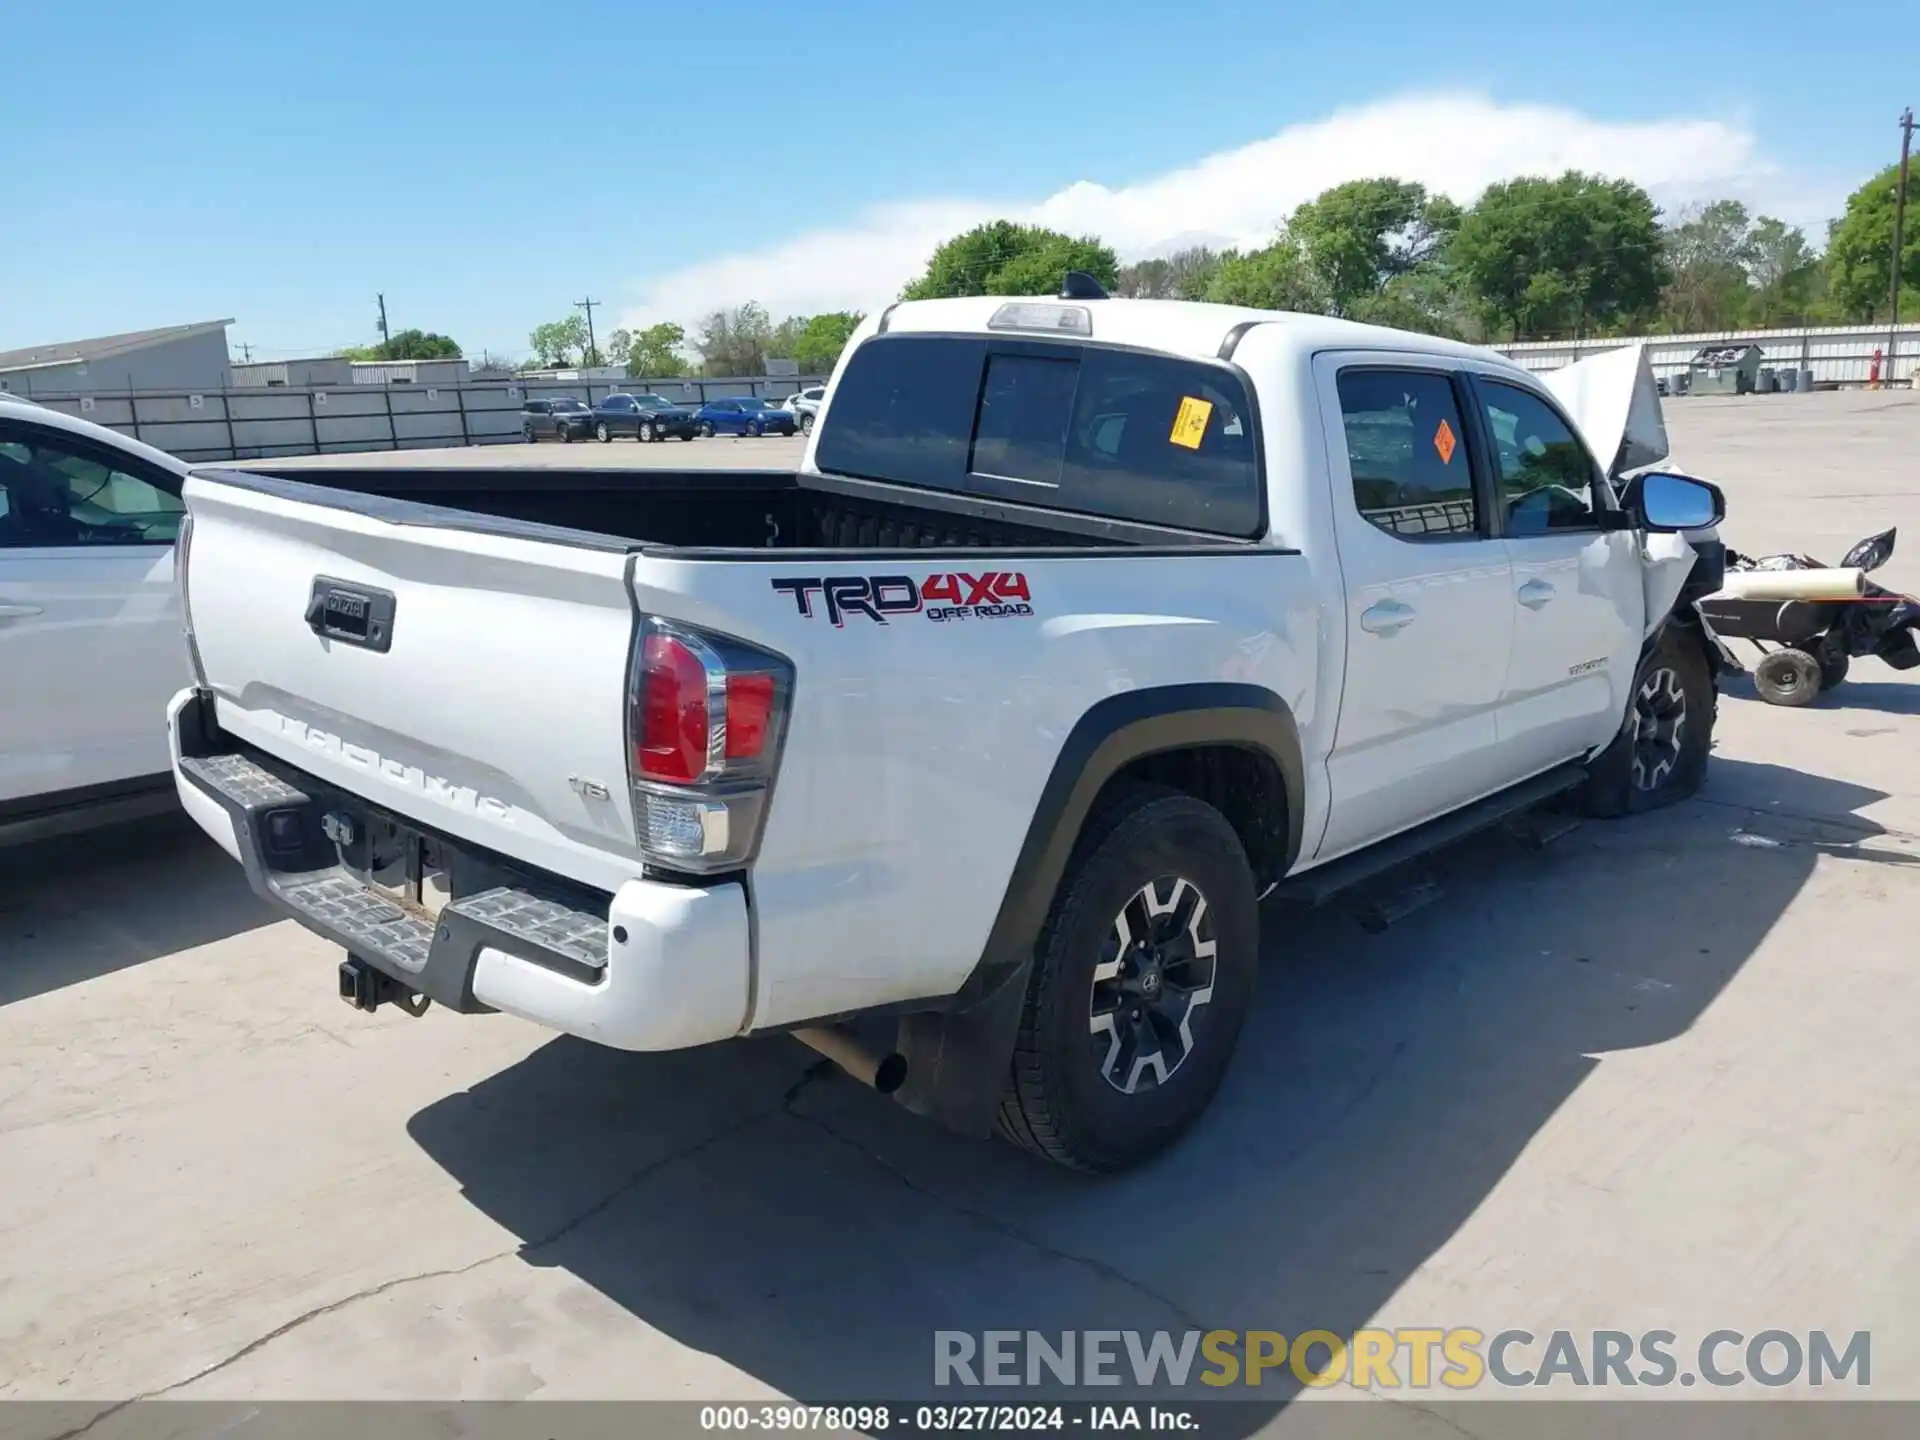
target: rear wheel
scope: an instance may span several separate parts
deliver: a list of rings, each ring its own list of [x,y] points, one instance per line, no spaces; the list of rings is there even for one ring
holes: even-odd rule
[[[1620,734],[1594,762],[1577,798],[1580,807],[1591,816],[1612,817],[1657,809],[1695,794],[1703,782],[1710,757],[1717,702],[1714,680],[1701,645],[1687,632],[1670,625],[1636,672],[1628,710]]]
[[[800,425],[801,434],[810,435],[814,427],[814,416],[810,413],[801,416]]]
[[[1102,810],[1080,839],[1039,940],[998,1125],[1007,1138],[1063,1166],[1095,1172],[1116,1171],[1144,1159],[1179,1137],[1208,1106],[1223,1079],[1252,997],[1260,935],[1253,877],[1239,838],[1219,811],[1181,792],[1142,786]]]
[[[1820,661],[1806,651],[1789,647],[1772,651],[1756,664],[1753,675],[1756,690],[1766,703],[1790,707],[1803,706],[1815,698],[1822,688],[1822,669]]]
[[[715,429],[711,421],[701,423],[698,428],[701,436],[705,438],[712,438],[715,433]]]
[[[609,428],[605,422],[598,422],[595,427],[595,436],[599,443],[605,444],[610,443],[612,436]]]

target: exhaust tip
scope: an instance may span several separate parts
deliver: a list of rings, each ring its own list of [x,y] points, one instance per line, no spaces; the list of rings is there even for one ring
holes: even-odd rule
[[[904,1086],[908,1073],[908,1063],[904,1055],[894,1052],[881,1059],[874,1073],[873,1087],[880,1095],[891,1095]]]

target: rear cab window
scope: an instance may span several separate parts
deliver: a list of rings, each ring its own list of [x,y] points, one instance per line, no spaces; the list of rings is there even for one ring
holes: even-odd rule
[[[1072,512],[1241,538],[1264,533],[1264,488],[1252,405],[1240,374],[1224,364],[1086,344],[960,336],[897,335],[871,338],[849,359],[815,454],[822,471],[989,497]]]
[[[1483,532],[1464,425],[1453,380],[1441,372],[1366,366],[1341,370],[1337,385],[1356,509],[1370,524],[1402,540],[1413,541],[1479,538]]]

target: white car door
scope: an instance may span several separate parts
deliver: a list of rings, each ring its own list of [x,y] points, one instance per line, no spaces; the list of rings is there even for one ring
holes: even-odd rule
[[[1517,379],[1483,373],[1473,375],[1473,387],[1498,493],[1497,520],[1513,565],[1516,607],[1510,661],[1497,723],[1502,746],[1522,771],[1533,772],[1582,755],[1612,738],[1622,722],[1644,630],[1645,606],[1635,532],[1607,525],[1616,506],[1603,474],[1572,424],[1549,398]]]
[[[0,420],[0,687],[0,814],[104,798],[117,789],[166,774],[165,704],[191,678],[173,584],[173,544],[183,512],[176,476],[69,431],[23,421]]]
[[[1520,778],[1500,753],[1495,718],[1506,677],[1515,606],[1508,548],[1490,529],[1488,478],[1477,474],[1463,417],[1469,394],[1457,370],[1431,357],[1353,353],[1317,356],[1316,376],[1329,452],[1335,533],[1346,594],[1340,635],[1329,639],[1345,646],[1345,675],[1329,769],[1331,814],[1314,858],[1321,861],[1421,823]]]

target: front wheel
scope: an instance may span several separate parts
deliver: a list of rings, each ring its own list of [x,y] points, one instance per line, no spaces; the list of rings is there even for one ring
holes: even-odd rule
[[[532,424],[524,424],[522,428],[523,438],[524,443],[531,444],[536,443],[536,436]]]
[[[649,422],[642,422],[638,429],[637,438],[642,443],[652,443],[656,438],[653,425]]]
[[[1203,1113],[1221,1084],[1252,998],[1258,955],[1259,929],[1254,878],[1239,837],[1218,810],[1181,792],[1143,785],[1099,811],[1075,849],[1038,944],[999,1118],[1000,1132],[1024,1147],[1069,1168],[1103,1173],[1128,1167],[1172,1143]]]
[[[758,438],[762,433],[762,428],[759,422],[749,422],[745,428],[746,435],[750,438]]]
[[[571,428],[563,423],[556,430],[558,440],[564,444],[570,444],[573,438]]]
[[[1686,630],[1670,624],[1637,669],[1622,731],[1591,765],[1588,778],[1576,796],[1581,809],[1592,816],[1613,817],[1653,810],[1692,796],[1705,780],[1718,704],[1714,680],[1702,645]]]

